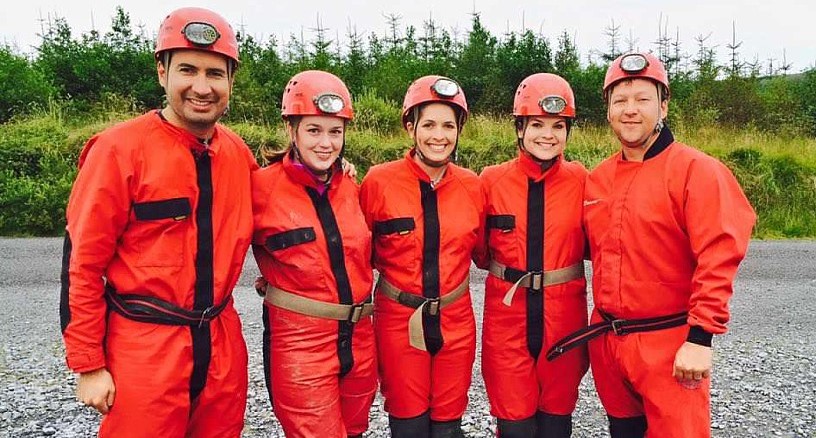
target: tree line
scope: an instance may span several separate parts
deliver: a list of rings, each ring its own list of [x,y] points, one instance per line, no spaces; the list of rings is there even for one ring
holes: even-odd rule
[[[469,30],[460,36],[437,25],[431,18],[418,27],[402,25],[398,16],[387,16],[388,32],[363,35],[350,26],[342,43],[318,23],[308,39],[301,35],[291,35],[285,42],[273,37],[260,41],[238,28],[242,64],[238,72],[229,119],[265,124],[279,121],[280,96],[286,82],[294,73],[307,69],[327,70],[343,78],[354,95],[390,108],[398,106],[410,81],[425,74],[442,74],[460,81],[474,113],[505,116],[510,112],[516,85],[526,76],[538,72],[553,72],[568,79],[576,93],[579,123],[600,124],[606,119],[601,89],[607,64],[621,53],[637,48],[635,41],[623,37],[614,22],[605,29],[607,48],[588,52],[583,60],[572,37],[565,31],[554,41],[530,30],[494,35],[481,24],[479,14],[473,13]],[[0,123],[25,115],[55,101],[81,116],[112,101],[138,111],[162,106],[163,93],[155,78],[154,37],[141,28],[134,27],[127,12],[118,6],[108,33],[92,31],[75,36],[65,18],[45,21],[39,44],[32,55],[23,54],[8,45],[0,46]],[[671,123],[701,126],[748,127],[780,133],[816,135],[816,66],[792,75],[789,64],[767,65],[743,60],[738,52],[741,46],[734,29],[732,41],[726,45],[731,57],[724,65],[716,60],[717,50],[707,36],[699,35],[691,52],[680,46],[679,31],[673,37],[661,20],[661,32],[648,49],[659,55],[669,70],[672,87]]]

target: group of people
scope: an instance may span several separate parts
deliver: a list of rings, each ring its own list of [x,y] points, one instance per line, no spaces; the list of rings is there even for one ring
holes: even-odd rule
[[[560,76],[539,72],[519,83],[513,104],[518,157],[477,174],[455,164],[460,136],[469,114],[465,93],[454,80],[441,76],[423,76],[407,87],[401,122],[412,144],[402,159],[373,166],[359,186],[343,165],[346,130],[354,115],[351,94],[341,79],[325,71],[304,71],[291,78],[283,92],[281,111],[290,145],[267,156],[268,165],[260,169],[245,142],[218,122],[227,109],[239,58],[236,35],[222,16],[202,8],[183,8],[170,13],[159,28],[156,50],[157,71],[168,105],[97,134],[84,147],[67,211],[60,310],[68,367],[78,374],[78,400],[103,414],[100,437],[239,437],[243,427],[247,388],[247,350],[231,295],[250,245],[262,276],[255,285],[263,300],[263,350],[266,384],[274,412],[288,437],[359,437],[367,430],[369,414],[378,386],[383,394],[392,437],[459,437],[476,350],[476,328],[469,284],[470,262],[489,272],[485,285],[482,370],[498,437],[570,437],[579,384],[590,365],[612,437],[709,437],[711,337],[725,332],[733,280],[748,243],[756,216],[731,172],[718,161],[675,140],[665,121],[670,93],[667,72],[651,54],[629,53],[611,63],[603,87],[609,123],[622,147],[592,171],[563,157],[577,111],[571,86]],[[584,259],[592,260],[594,308],[588,322]]]

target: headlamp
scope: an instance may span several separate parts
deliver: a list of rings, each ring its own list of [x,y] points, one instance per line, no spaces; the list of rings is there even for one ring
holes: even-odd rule
[[[314,98],[314,102],[318,109],[324,113],[331,114],[336,114],[345,108],[345,103],[339,95],[332,93],[323,93]]]
[[[460,91],[459,87],[457,83],[449,79],[444,78],[440,78],[433,84],[431,88],[438,96],[446,98],[452,98],[457,95]]]
[[[645,69],[649,64],[647,59],[641,54],[630,54],[624,56],[621,60],[620,66],[623,71],[627,73],[636,73],[640,72]]]
[[[549,114],[560,114],[566,107],[566,102],[564,98],[560,96],[556,95],[551,95],[543,98],[538,102],[543,111]]]
[[[197,22],[188,23],[183,29],[182,32],[187,40],[194,45],[204,47],[214,44],[221,36],[215,27],[209,23]]]

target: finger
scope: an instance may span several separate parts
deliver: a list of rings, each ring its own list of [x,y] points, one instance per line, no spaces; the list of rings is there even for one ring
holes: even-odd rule
[[[701,380],[703,377],[703,373],[699,371],[694,371],[692,374],[694,380]]]
[[[104,415],[108,413],[108,406],[105,400],[103,399],[98,399],[100,400],[96,400],[89,404],[89,406],[90,406],[97,410],[100,414]]]
[[[114,403],[115,397],[115,393],[116,393],[115,389],[111,389],[108,393],[106,400],[106,403],[108,407],[109,410],[111,408]]]
[[[705,370],[703,373],[703,378],[709,378],[711,373],[709,368],[709,370]]]

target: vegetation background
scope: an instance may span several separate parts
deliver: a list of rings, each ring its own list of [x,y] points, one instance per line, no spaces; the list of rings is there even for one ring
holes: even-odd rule
[[[242,135],[259,157],[264,148],[282,148],[284,139],[278,116],[283,86],[294,73],[307,69],[329,70],[344,79],[355,97],[356,117],[347,138],[347,155],[364,172],[373,164],[401,157],[409,142],[399,126],[399,104],[410,81],[425,74],[443,74],[461,82],[474,115],[465,128],[460,151],[461,163],[478,172],[485,166],[511,158],[517,153],[510,114],[514,89],[523,78],[535,72],[554,72],[568,79],[575,91],[579,114],[567,151],[567,159],[580,160],[590,169],[615,150],[617,142],[606,127],[601,88],[607,63],[637,46],[613,25],[607,27],[608,47],[581,55],[566,31],[554,42],[530,30],[493,36],[474,13],[469,31],[459,37],[427,20],[421,28],[403,27],[397,16],[388,16],[388,33],[361,35],[351,28],[342,46],[318,26],[309,39],[291,34],[285,43],[272,38],[263,42],[239,33],[242,64],[237,74],[230,112],[224,122]],[[126,11],[118,8],[109,33],[88,32],[75,37],[64,18],[47,22],[35,53],[26,55],[9,46],[0,46],[0,236],[57,235],[63,233],[65,206],[76,171],[76,161],[83,143],[95,133],[119,121],[163,105],[163,93],[157,82],[153,56],[154,36],[133,27]],[[796,74],[786,62],[774,64],[742,59],[736,34],[724,45],[731,58],[724,66],[716,61],[717,46],[704,35],[696,37],[696,47],[684,48],[665,26],[650,47],[665,63],[670,73],[672,89],[669,123],[678,139],[722,159],[736,175],[759,214],[755,237],[816,237],[816,65]]]

